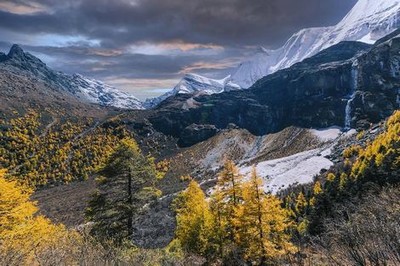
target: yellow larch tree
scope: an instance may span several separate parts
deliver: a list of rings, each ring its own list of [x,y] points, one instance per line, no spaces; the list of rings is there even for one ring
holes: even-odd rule
[[[177,220],[176,237],[179,241],[183,249],[188,252],[204,255],[207,251],[211,237],[211,233],[213,229],[213,220],[206,197],[204,193],[197,182],[193,180],[191,180],[186,190],[179,195],[175,201],[175,207],[177,214],[176,218]]]
[[[313,188],[313,195],[310,200],[310,206],[314,206],[316,202],[316,197],[323,192],[323,190],[320,182],[318,181],[316,181]]]
[[[19,259],[21,264],[30,264],[35,262],[35,256],[44,250],[54,245],[67,236],[67,232],[63,225],[54,225],[49,220],[44,217],[39,215],[35,215],[38,210],[35,203],[30,201],[31,190],[20,185],[15,181],[9,181],[4,178],[5,171],[0,171],[0,256],[3,260],[10,259]]]
[[[288,211],[281,207],[282,202],[277,197],[264,193],[263,188],[263,183],[261,179],[257,174],[254,167],[250,179],[243,184],[243,203],[238,206],[237,213],[237,217],[235,220],[235,224],[238,229],[237,234],[238,245],[242,248],[245,258],[252,262],[261,265],[275,261],[285,255],[295,251],[294,247],[290,242],[290,237],[288,230],[291,225]]]
[[[224,164],[223,168],[218,177],[217,188],[218,193],[219,193],[218,197],[215,197],[215,200],[219,199],[221,202],[215,202],[216,205],[219,205],[221,214],[224,219],[223,226],[225,227],[220,229],[226,232],[231,241],[235,241],[235,232],[237,229],[234,223],[236,216],[237,209],[240,204],[242,200],[242,189],[244,176],[239,173],[239,170],[236,166],[233,161],[227,160]]]
[[[297,214],[304,214],[305,210],[307,206],[307,201],[303,192],[300,192],[297,197],[296,200],[295,207]]]

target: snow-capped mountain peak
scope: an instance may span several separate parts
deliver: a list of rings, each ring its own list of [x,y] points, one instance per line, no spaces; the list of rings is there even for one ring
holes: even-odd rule
[[[268,50],[262,47],[258,48],[255,54],[240,64],[237,68],[233,70],[229,78],[223,83],[217,83],[216,87],[210,90],[210,79],[191,74],[192,78],[185,76],[173,90],[157,99],[151,100],[158,103],[179,91],[188,93],[192,91],[207,90],[207,93],[221,92],[220,84],[225,84],[225,91],[236,89],[246,89],[252,86],[255,82],[263,77],[282,69],[287,68],[307,58],[312,56],[325,49],[343,41],[358,41],[372,44],[377,40],[389,34],[395,30],[400,26],[400,0],[359,0],[346,16],[336,25],[328,27],[318,27],[302,29],[291,36],[281,48],[274,50]]]
[[[185,75],[179,83],[175,86],[174,90],[176,94],[181,93],[192,93],[200,91],[207,93],[218,93],[223,91],[227,81],[230,79],[230,76],[220,80],[211,79],[192,73],[190,73]]]
[[[8,54],[0,53],[0,68],[17,74],[37,78],[35,79],[41,80],[73,95],[82,101],[99,104],[105,106],[111,106],[128,109],[143,109],[142,103],[135,97],[119,90],[102,82],[84,77],[78,74],[70,75],[55,71],[50,68],[38,58],[31,54],[26,52],[19,46],[14,44],[11,48]]]
[[[271,62],[273,61],[275,53],[274,51],[268,50],[262,47],[259,47],[254,55],[253,55],[247,60],[241,63],[231,75],[231,82],[238,85],[241,88],[247,88],[254,84],[258,80],[260,76],[263,76],[267,72]]]
[[[153,108],[166,99],[172,96],[179,94],[211,94],[223,92],[229,85],[231,79],[230,75],[224,78],[219,80],[207,78],[193,73],[189,73],[184,76],[176,86],[170,91],[160,96],[155,98],[147,99],[143,104],[145,108]]]
[[[329,27],[320,27],[303,29],[292,35],[284,45],[280,48],[271,52],[261,60],[257,58],[250,63],[256,66],[260,65],[262,66],[244,69],[240,65],[236,71],[240,73],[241,80],[237,78],[237,83],[247,80],[257,80],[267,75],[292,65],[316,54],[321,51],[342,41],[362,41],[370,44],[392,32],[400,26],[400,0],[359,0],[356,4],[350,11],[337,25]],[[250,86],[240,86],[246,88]]]

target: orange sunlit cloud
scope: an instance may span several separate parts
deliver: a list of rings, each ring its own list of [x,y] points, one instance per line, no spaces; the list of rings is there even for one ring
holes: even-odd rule
[[[21,4],[15,3],[12,1],[6,1],[8,0],[0,2],[0,10],[4,10],[11,13],[18,14],[30,14],[47,11],[46,7],[38,3],[32,1],[29,5],[27,4]]]

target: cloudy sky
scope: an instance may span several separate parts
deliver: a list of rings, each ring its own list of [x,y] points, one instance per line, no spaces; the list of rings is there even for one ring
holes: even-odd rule
[[[80,73],[89,77],[99,79],[142,98],[159,93],[163,90],[172,88],[185,73],[192,72],[215,78],[221,78],[228,74],[242,59],[254,53],[259,46],[274,48],[282,45],[291,34],[304,27],[334,25],[354,6],[356,0],[107,0],[0,0],[0,50],[7,52],[12,43],[18,43],[26,50],[39,57],[54,69],[70,73]]]

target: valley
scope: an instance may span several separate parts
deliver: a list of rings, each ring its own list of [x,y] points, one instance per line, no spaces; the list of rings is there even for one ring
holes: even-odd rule
[[[344,18],[334,25],[303,29],[292,35],[282,47],[275,49],[259,48],[255,55],[249,55],[237,66],[227,68],[225,79],[207,78],[199,74],[178,72],[183,77],[176,86],[165,94],[142,101],[127,92],[85,75],[65,73],[55,70],[31,53],[14,43],[7,53],[0,54],[0,265],[396,265],[400,263],[399,243],[400,123],[400,0],[382,1],[358,0]],[[106,66],[123,55],[122,49],[96,50]],[[116,80],[128,81],[127,77],[110,68]],[[147,50],[139,57],[154,60],[154,51]],[[188,49],[181,43],[183,52],[206,48],[190,44]],[[150,70],[144,67],[148,73],[139,78],[145,83],[151,79]],[[91,73],[103,73],[99,63]],[[224,50],[209,43],[206,49]],[[170,49],[170,43],[156,49]],[[96,43],[91,48],[111,43]],[[173,50],[174,61],[179,52]]]

